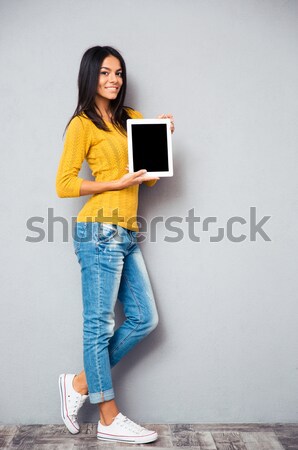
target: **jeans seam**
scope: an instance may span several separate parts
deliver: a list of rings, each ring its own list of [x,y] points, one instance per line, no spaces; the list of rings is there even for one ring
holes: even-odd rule
[[[98,339],[101,335],[101,321],[99,320],[98,332],[97,336],[96,353],[96,363],[97,373],[99,373],[99,378],[100,390],[101,394],[103,392],[102,387],[102,382],[101,373],[102,373],[100,365],[100,360],[98,357]],[[101,309],[102,305],[102,286],[100,274],[100,261],[99,252],[97,252],[97,260],[98,274],[97,272],[99,291],[99,317],[101,317],[101,313],[102,313]]]
[[[134,329],[123,339],[119,342],[117,347],[115,347],[111,353],[111,354],[115,354],[113,353],[120,348],[131,335],[134,332],[140,327],[142,320],[142,314],[140,306],[134,293],[129,282],[128,278],[124,275],[122,275],[126,282],[128,286],[137,305],[140,312],[140,321]]]

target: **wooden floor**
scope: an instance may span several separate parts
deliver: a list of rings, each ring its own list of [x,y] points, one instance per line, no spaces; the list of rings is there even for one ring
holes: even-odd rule
[[[155,443],[139,445],[123,444],[119,443],[111,444],[96,439],[96,424],[82,424],[80,433],[72,436],[63,425],[8,425],[0,425],[0,448],[11,449],[69,450],[100,449],[106,450],[135,449],[141,448],[152,449],[181,449],[212,450],[298,450],[298,424],[209,424],[144,424],[159,433],[159,438]]]

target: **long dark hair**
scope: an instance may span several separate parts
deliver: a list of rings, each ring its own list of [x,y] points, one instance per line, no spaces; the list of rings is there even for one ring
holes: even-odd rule
[[[109,46],[95,46],[87,50],[84,54],[81,61],[78,78],[78,102],[74,113],[68,123],[66,129],[74,117],[82,115],[84,113],[98,128],[106,131],[110,131],[97,111],[95,100],[97,90],[99,71],[103,61],[106,57],[111,55],[117,58],[120,63],[122,71],[122,78],[123,82],[120,90],[116,98],[110,102],[110,107],[112,114],[111,122],[123,133],[126,134],[126,121],[130,116],[124,106],[124,101],[126,93],[126,88],[127,82],[125,61],[119,52],[115,49]]]

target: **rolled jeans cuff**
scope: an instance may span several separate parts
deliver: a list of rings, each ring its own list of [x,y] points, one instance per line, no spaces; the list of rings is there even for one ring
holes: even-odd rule
[[[113,389],[109,389],[101,392],[93,393],[89,393],[89,399],[90,403],[95,404],[110,400],[114,399],[115,398],[114,391]]]

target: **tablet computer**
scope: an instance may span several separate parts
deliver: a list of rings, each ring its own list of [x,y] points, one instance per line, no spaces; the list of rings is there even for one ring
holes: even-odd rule
[[[128,149],[129,169],[130,173],[143,169],[147,169],[148,175],[159,177],[168,177],[173,176],[172,142],[171,138],[170,119],[127,119],[127,126]]]

